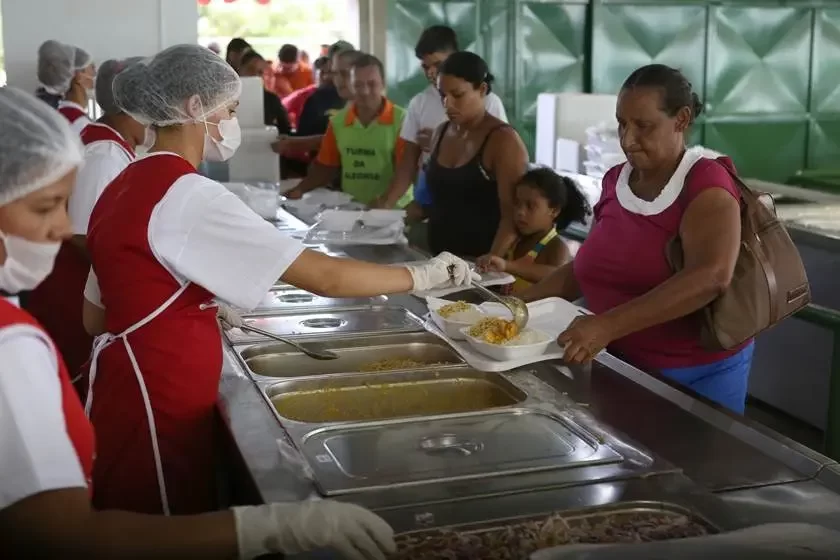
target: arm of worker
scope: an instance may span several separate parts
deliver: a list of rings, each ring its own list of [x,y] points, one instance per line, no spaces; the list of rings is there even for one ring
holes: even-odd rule
[[[331,184],[341,170],[341,158],[334,131],[330,123],[321,143],[317,158],[310,167],[307,176],[294,188],[286,193],[285,197],[294,199],[299,198],[311,190]]]
[[[532,283],[538,283],[549,276],[561,265],[569,259],[569,250],[560,238],[554,238],[539,254],[536,260],[522,259],[507,260],[493,255],[485,268],[490,271],[508,273]]]
[[[516,184],[527,170],[528,160],[527,149],[516,131],[511,126],[495,130],[491,136],[486,147],[485,160],[486,168],[491,171],[497,182],[501,214],[501,219],[490,251],[491,255],[502,256],[513,246],[518,238],[513,218],[514,208],[514,193]]]
[[[344,557],[363,557],[383,559],[394,550],[393,532],[383,520],[355,505],[326,501],[263,505],[190,516],[149,515],[118,511],[97,511],[92,508],[87,483],[75,448],[68,434],[65,413],[83,414],[78,401],[64,405],[57,356],[46,335],[28,325],[0,337],[0,407],[5,421],[0,422],[0,456],[4,458],[0,478],[0,558],[84,558],[92,560],[118,558],[128,560],[202,558],[217,560],[248,560],[270,553],[296,554],[319,546],[335,548]]]
[[[105,321],[105,308],[101,301],[101,295],[97,278],[93,270],[91,269],[88,276],[84,290],[83,313],[83,325],[87,333],[92,336],[97,336],[106,332]]]
[[[394,208],[399,201],[405,194],[417,175],[422,149],[416,144],[399,137],[395,149],[395,172],[384,195],[378,198],[371,204],[371,208],[380,208],[389,209]]]
[[[272,148],[274,152],[282,155],[295,152],[313,152],[319,149],[324,138],[324,135],[299,136],[280,135],[272,144]]]
[[[550,274],[537,283],[531,286],[522,293],[520,297],[527,302],[531,302],[540,300],[551,297],[557,297],[572,301],[578,299],[583,295],[574,273],[574,261],[570,261],[558,267]]]
[[[683,215],[679,231],[684,257],[684,268],[661,284],[643,295],[597,316],[588,316],[577,318],[557,340],[566,346],[564,359],[572,363],[578,363],[590,360],[611,342],[635,332],[685,316],[702,308],[718,297],[728,286],[731,281],[740,246],[741,227],[739,202],[731,192],[722,187],[704,189],[690,202]]]

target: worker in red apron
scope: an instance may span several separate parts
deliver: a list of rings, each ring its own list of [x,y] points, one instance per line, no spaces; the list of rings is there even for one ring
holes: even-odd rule
[[[43,89],[46,93],[62,97],[58,104],[58,111],[65,116],[75,132],[80,133],[90,123],[87,107],[94,85],[96,70],[91,56],[84,49],[49,39],[41,45],[38,52],[37,75]]]
[[[97,431],[98,457],[94,473],[96,506],[152,513],[185,514],[215,509],[214,452],[214,415],[222,364],[222,344],[216,317],[216,301],[252,310],[279,279],[312,292],[329,296],[352,297],[425,290],[446,284],[468,285],[473,277],[466,262],[446,254],[414,267],[393,267],[335,258],[311,251],[258,216],[222,185],[196,173],[202,158],[216,162],[229,158],[239,146],[240,131],[235,112],[242,86],[234,69],[207,49],[196,45],[177,45],[126,69],[115,78],[113,89],[117,105],[141,123],[154,126],[157,140],[150,154],[134,162],[107,187],[94,208],[87,236],[93,269],[85,291],[86,325],[93,334],[102,333],[94,343],[86,408]]]
[[[0,91],[0,200],[0,418],[0,558],[108,558],[131,559],[166,558],[200,558],[209,560],[250,559],[273,553],[289,555],[319,548],[334,548],[344,557],[356,560],[382,560],[395,549],[392,529],[376,515],[358,506],[326,500],[244,507],[197,516],[170,517],[145,515],[121,511],[95,511],[91,505],[93,465],[96,459],[94,432],[72,387],[60,353],[34,318],[15,304],[15,293],[33,288],[49,274],[62,239],[68,238],[72,231],[66,208],[82,157],[82,146],[77,135],[54,109],[22,91],[6,87]]]
[[[84,146],[84,164],[78,173],[75,187],[70,197],[68,209],[74,236],[62,243],[52,273],[29,296],[27,307],[52,337],[64,359],[72,378],[79,376],[82,365],[89,359],[94,339],[84,330],[82,315],[84,289],[90,266],[86,245],[87,226],[94,204],[106,186],[135,159],[135,146],[144,142],[148,129],[120,110],[114,103],[112,89],[114,77],[130,63],[140,59],[132,59],[127,61],[109,60],[101,65],[96,83],[96,98],[104,113],[103,117],[85,127],[81,135]]]

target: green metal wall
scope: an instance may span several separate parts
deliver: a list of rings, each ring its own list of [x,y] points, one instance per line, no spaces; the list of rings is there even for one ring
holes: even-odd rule
[[[529,148],[533,146],[536,96],[541,92],[582,91],[615,93],[632,69],[655,61],[679,67],[688,75],[708,109],[695,128],[692,139],[732,156],[743,175],[781,181],[803,167],[840,167],[840,7],[802,2],[731,2],[727,4],[673,0],[667,2],[522,0],[391,0],[388,16],[387,55],[389,94],[403,104],[426,85],[412,50],[423,27],[441,22],[456,29],[463,48],[482,54],[497,78],[497,91]]]

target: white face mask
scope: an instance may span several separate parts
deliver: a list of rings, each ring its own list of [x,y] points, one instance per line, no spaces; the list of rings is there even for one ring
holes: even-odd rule
[[[204,159],[208,161],[225,161],[231,158],[241,144],[241,131],[237,117],[229,119],[224,119],[217,123],[205,122],[206,132],[204,142]],[[223,139],[217,140],[210,135],[207,129],[208,125],[213,125],[218,127],[220,135]]]
[[[154,144],[156,140],[156,133],[152,127],[147,127],[145,130],[145,134],[143,143],[138,147],[146,151],[150,150]]]
[[[34,289],[50,274],[53,269],[56,256],[61,246],[61,242],[35,242],[19,237],[0,232],[0,240],[5,248],[6,257],[4,262],[0,265],[0,289],[11,294]]]

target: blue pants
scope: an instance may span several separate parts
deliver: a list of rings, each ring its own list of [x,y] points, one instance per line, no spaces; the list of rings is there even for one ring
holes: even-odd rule
[[[666,369],[660,372],[667,378],[673,380],[689,388],[711,400],[739,414],[744,414],[748,380],[754,349],[754,340],[736,354],[717,362],[700,366]]]
[[[428,189],[426,181],[426,171],[424,166],[418,174],[417,180],[413,192],[414,200],[423,207],[430,206],[432,202],[431,194]]]

